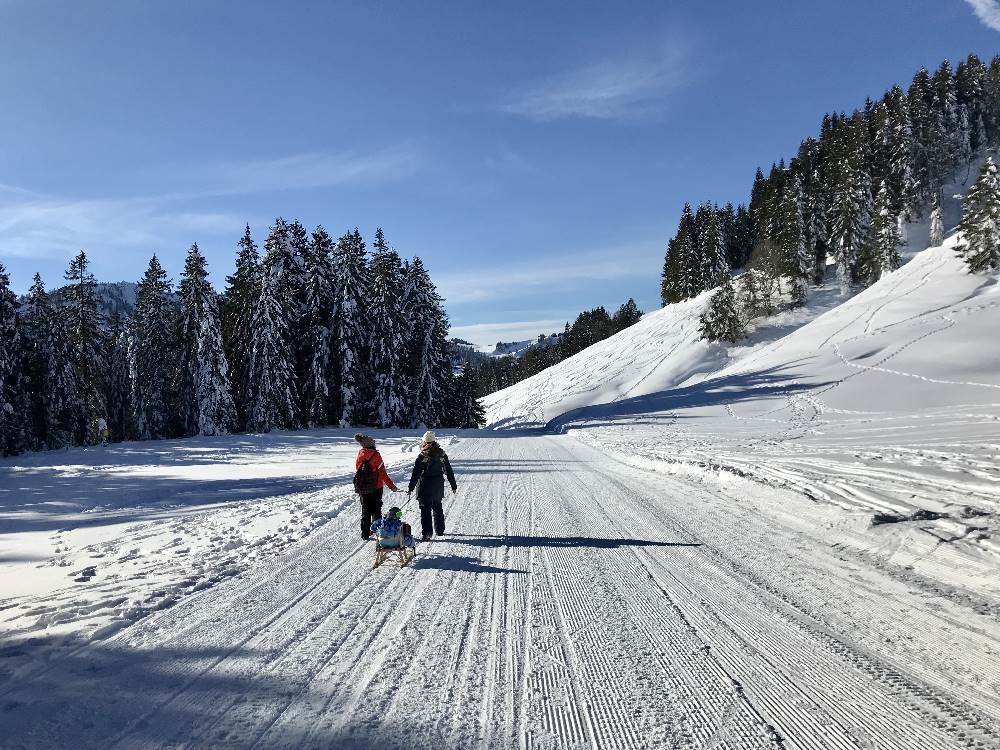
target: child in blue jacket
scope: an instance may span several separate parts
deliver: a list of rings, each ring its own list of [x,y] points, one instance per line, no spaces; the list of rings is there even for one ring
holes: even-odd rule
[[[385,517],[375,520],[371,525],[371,531],[376,534],[380,543],[384,540],[394,540],[398,537],[402,538],[403,546],[415,548],[411,526],[402,521],[402,510],[397,507],[392,507]]]

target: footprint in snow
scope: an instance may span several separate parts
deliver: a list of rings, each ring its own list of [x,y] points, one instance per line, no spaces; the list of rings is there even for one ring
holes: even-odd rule
[[[86,583],[96,576],[96,566],[90,566],[85,568],[77,574],[69,574],[78,576],[74,578],[74,582]]]

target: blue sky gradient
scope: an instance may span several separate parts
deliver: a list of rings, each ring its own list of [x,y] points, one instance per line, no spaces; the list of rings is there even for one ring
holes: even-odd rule
[[[231,270],[243,224],[249,222],[259,241],[276,214],[324,226],[336,236],[357,224],[369,240],[378,224],[403,256],[421,255],[443,292],[456,331],[483,343],[556,329],[582,309],[635,297],[644,310],[656,307],[663,250],[685,200],[745,201],[755,167],[791,155],[828,110],[854,108],[896,82],[907,83],[916,69],[975,52],[987,60],[1000,51],[1000,3],[990,0],[908,0],[740,3],[717,0],[614,3],[600,2],[257,2],[175,0],[171,2],[0,0],[0,89],[0,257],[23,292],[36,269],[54,287],[73,253],[86,248],[100,280],[136,280],[155,251],[176,280],[188,245],[196,240],[208,256],[217,286]]]

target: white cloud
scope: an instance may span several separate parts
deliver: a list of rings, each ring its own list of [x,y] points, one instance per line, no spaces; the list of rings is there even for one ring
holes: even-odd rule
[[[499,173],[509,175],[522,175],[538,173],[539,169],[532,163],[509,147],[505,145],[499,148],[497,152],[486,157],[485,162],[488,168]]]
[[[1000,2],[997,0],[965,0],[972,8],[978,18],[987,26],[995,30],[1000,31]]]
[[[666,95],[686,82],[688,77],[687,48],[683,43],[675,43],[652,55],[608,60],[574,71],[559,74],[526,87],[514,94],[499,107],[502,111],[527,117],[540,122],[566,118],[624,119],[650,113],[662,107]]]
[[[130,249],[146,254],[178,244],[178,235],[185,235],[182,245],[207,235],[238,234],[248,219],[246,215],[202,208],[211,198],[274,191],[377,183],[411,176],[423,161],[421,156],[413,147],[403,146],[363,155],[355,152],[299,154],[281,158],[232,162],[193,168],[172,167],[147,172],[149,182],[169,191],[171,186],[183,184],[185,189],[135,198],[73,199],[42,195],[23,188],[0,183],[0,191],[6,198],[0,205],[0,255],[33,258],[63,258],[84,248],[96,258]]]
[[[211,164],[196,170],[193,176],[197,184],[191,191],[168,196],[182,198],[341,186],[348,185],[374,184],[404,179],[413,175],[424,162],[422,154],[412,146],[402,145],[368,153],[350,151],[338,153],[308,153],[270,159]]]
[[[512,342],[536,339],[539,334],[549,334],[561,331],[566,321],[562,320],[546,319],[547,320],[524,321],[501,323],[486,323],[451,327],[450,336],[460,338],[475,344],[478,349],[485,351],[492,351],[497,342]]]
[[[658,240],[560,256],[553,256],[497,266],[476,268],[470,271],[435,273],[435,281],[442,296],[450,304],[473,303],[505,298],[539,289],[556,290],[580,281],[613,280],[632,278],[647,278],[657,270],[662,261],[662,243]]]

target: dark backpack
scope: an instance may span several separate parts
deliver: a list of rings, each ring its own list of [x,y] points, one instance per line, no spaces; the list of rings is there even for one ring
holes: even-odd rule
[[[372,469],[369,458],[364,461],[355,474],[353,482],[356,493],[361,495],[370,494],[377,490],[378,478],[377,472]]]

